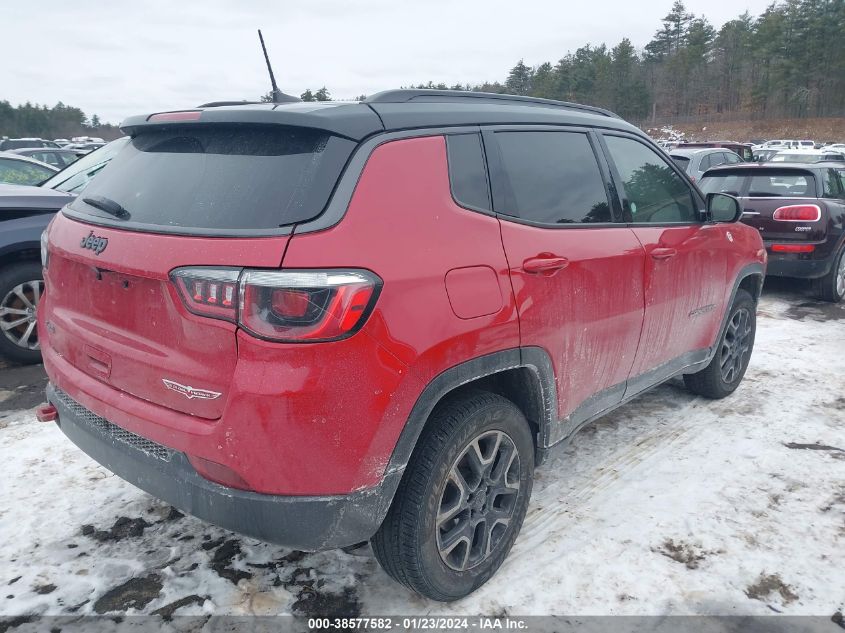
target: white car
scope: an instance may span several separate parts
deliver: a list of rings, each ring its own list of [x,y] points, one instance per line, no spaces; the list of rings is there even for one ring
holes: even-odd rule
[[[813,163],[825,161],[845,162],[845,151],[831,151],[827,149],[820,150],[810,149],[789,149],[778,152],[767,161],[770,162],[807,163]]]

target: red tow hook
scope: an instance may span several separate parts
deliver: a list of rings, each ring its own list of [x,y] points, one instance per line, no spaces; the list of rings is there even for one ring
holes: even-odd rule
[[[36,417],[39,422],[55,422],[58,418],[58,411],[52,404],[46,403],[39,406],[36,410]]]

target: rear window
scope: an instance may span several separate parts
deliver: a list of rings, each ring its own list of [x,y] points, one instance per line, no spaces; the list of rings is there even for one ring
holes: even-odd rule
[[[781,174],[766,175],[758,174],[751,178],[747,197],[815,197],[815,182],[811,175]]]
[[[314,218],[321,213],[355,143],[317,130],[278,126],[226,126],[216,125],[175,128],[144,132],[133,138],[112,160],[107,171],[91,182],[71,206],[74,212],[95,217],[105,223],[134,227],[172,228],[177,232],[231,230],[268,230]],[[98,208],[85,203],[86,198],[106,199],[121,206],[129,214],[125,220],[119,220]]]
[[[700,188],[705,193],[725,193],[750,197],[816,197],[815,179],[811,174],[781,171],[763,172],[756,171],[752,174],[747,173],[720,173],[716,175],[707,175],[700,181]]]
[[[670,155],[670,157],[675,164],[685,172],[690,162],[690,158],[682,156],[674,155]]]

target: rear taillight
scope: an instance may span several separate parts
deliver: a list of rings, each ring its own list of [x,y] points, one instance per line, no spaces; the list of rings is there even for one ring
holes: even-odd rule
[[[790,205],[777,208],[773,215],[773,220],[793,222],[814,222],[821,219],[821,210],[819,206],[815,205]]]
[[[811,244],[775,244],[770,247],[773,252],[790,253],[809,253],[815,251],[815,245]]]
[[[245,270],[202,267],[187,267],[174,270],[171,276],[187,309],[195,314],[234,322],[254,336],[268,340],[290,342],[311,342],[337,340],[352,334],[361,327],[372,309],[381,286],[381,280],[371,272],[360,270],[301,270],[279,271]]]
[[[381,282],[372,272],[358,270],[266,271],[249,270],[243,273],[240,288],[239,323],[244,329],[261,338],[292,342],[336,340],[351,335],[363,324],[375,301]]]
[[[232,269],[201,267],[189,267],[174,270],[171,274],[171,278],[176,285],[183,300],[188,310],[197,315],[206,316],[227,320],[234,322],[237,318],[238,284],[241,269]]]

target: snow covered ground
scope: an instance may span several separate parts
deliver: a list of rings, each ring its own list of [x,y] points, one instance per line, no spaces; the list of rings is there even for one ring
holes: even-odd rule
[[[557,451],[539,471],[527,520],[508,561],[487,585],[466,599],[448,606],[421,599],[391,581],[376,565],[368,547],[307,555],[247,539],[182,515],[105,471],[73,446],[54,425],[37,423],[31,409],[8,411],[32,387],[18,389],[0,382],[0,400],[8,406],[0,419],[0,588],[0,615],[101,613],[106,612],[202,614],[562,614],[814,614],[828,617],[845,607],[845,307],[817,304],[795,287],[783,284],[766,292],[760,306],[756,347],[745,381],[732,397],[715,403],[687,394],[678,381],[662,386],[582,431],[568,448]]]

